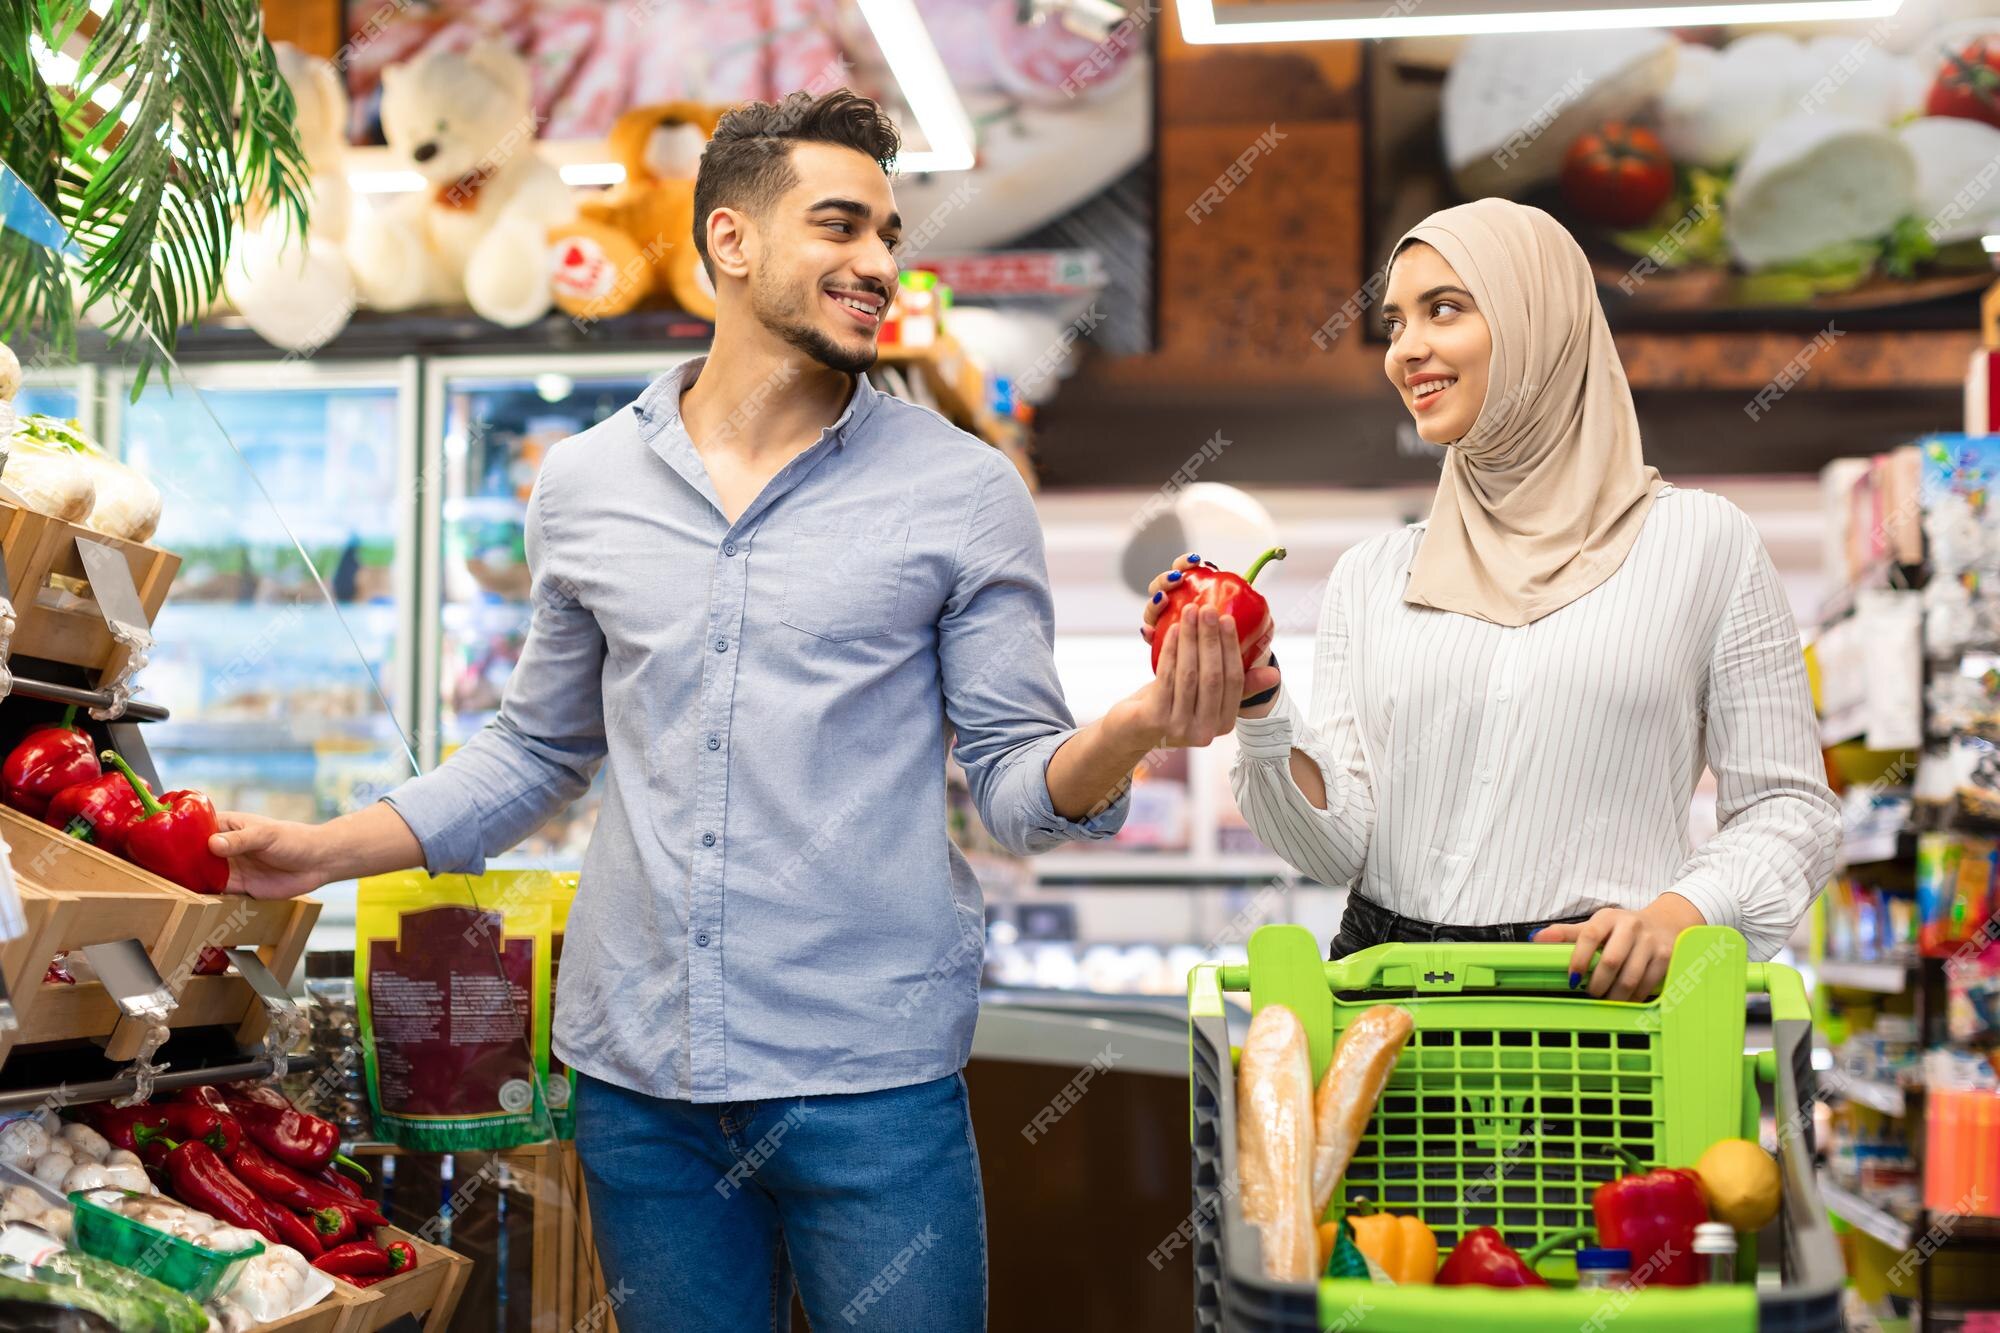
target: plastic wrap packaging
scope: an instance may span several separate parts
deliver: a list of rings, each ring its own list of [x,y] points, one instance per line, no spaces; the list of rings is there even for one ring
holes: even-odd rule
[[[50,432],[69,433],[65,424],[43,416],[22,417],[13,435],[0,479],[29,509],[65,521],[82,523],[91,513],[96,501],[96,475],[83,454],[69,445],[50,441]]]
[[[1245,1218],[1261,1232],[1265,1275],[1280,1281],[1310,1281],[1317,1272],[1317,1242],[1311,1196],[1311,1161],[1313,1153],[1313,1088],[1306,1032],[1294,1012],[1275,1003],[1258,1011],[1243,1044],[1238,1071],[1238,1150],[1241,1200]]]

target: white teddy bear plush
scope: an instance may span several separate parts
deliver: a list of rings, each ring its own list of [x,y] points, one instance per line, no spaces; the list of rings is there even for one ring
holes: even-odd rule
[[[352,203],[345,172],[347,97],[333,65],[282,42],[273,44],[279,67],[291,90],[297,109],[297,132],[309,168],[307,236],[291,236],[286,218],[277,214],[247,219],[225,274],[224,296],[261,338],[290,352],[310,352],[343,330],[356,305],[356,286],[344,248]]]
[[[383,70],[380,115],[384,136],[396,155],[424,177],[427,188],[357,216],[347,249],[364,297],[372,307],[388,310],[463,302],[489,321],[511,327],[525,325],[544,315],[552,304],[546,254],[548,229],[573,215],[572,196],[557,170],[536,153],[529,66],[502,42],[484,39],[465,51],[438,51]]]

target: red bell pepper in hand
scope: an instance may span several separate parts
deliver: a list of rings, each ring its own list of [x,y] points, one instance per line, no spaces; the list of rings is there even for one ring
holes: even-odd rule
[[[1600,1185],[1593,1194],[1592,1205],[1600,1247],[1628,1249],[1632,1254],[1631,1285],[1636,1289],[1649,1285],[1692,1286],[1702,1282],[1702,1267],[1693,1250],[1694,1228],[1710,1219],[1699,1175],[1688,1169],[1662,1168],[1648,1172],[1635,1155],[1623,1148],[1616,1150],[1632,1173]]]
[[[144,807],[129,781],[121,774],[114,772],[61,789],[51,800],[42,821],[82,841],[90,842],[114,854],[124,855],[129,827],[144,813]]]
[[[386,1226],[389,1221],[371,1205],[354,1200],[335,1188],[305,1174],[272,1157],[254,1142],[242,1142],[226,1159],[239,1177],[267,1199],[303,1213],[333,1210],[372,1226]],[[351,1222],[345,1229],[351,1233],[355,1227]]]
[[[170,791],[157,800],[117,753],[107,749],[100,756],[103,762],[125,776],[144,808],[143,814],[127,828],[125,854],[138,865],[182,887],[201,893],[222,894],[229,880],[229,861],[209,851],[209,841],[218,831],[215,808],[206,796],[191,790]]]
[[[1465,1234],[1449,1254],[1436,1276],[1436,1285],[1479,1285],[1502,1288],[1547,1287],[1548,1283],[1538,1275],[1528,1261],[1508,1246],[1498,1231],[1490,1226],[1482,1226]]]
[[[1163,593],[1165,601],[1154,624],[1151,645],[1151,664],[1156,673],[1168,629],[1189,615],[1211,607],[1222,617],[1233,618],[1246,671],[1255,665],[1269,647],[1276,629],[1266,600],[1249,586],[1267,562],[1285,558],[1285,548],[1274,548],[1261,554],[1242,577],[1206,563],[1184,571]]]
[[[76,706],[67,707],[60,724],[32,729],[14,748],[0,766],[0,801],[37,819],[45,815],[51,800],[64,788],[102,776],[92,737],[74,724]]]
[[[324,1252],[314,1231],[298,1217],[260,1197],[229,1170],[223,1160],[205,1142],[161,1140],[170,1148],[163,1163],[177,1199],[236,1226],[252,1230],[273,1242],[292,1246],[310,1259]]]

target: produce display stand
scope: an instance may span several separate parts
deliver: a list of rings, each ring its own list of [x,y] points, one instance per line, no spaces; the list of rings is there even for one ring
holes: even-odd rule
[[[423,1333],[442,1333],[449,1328],[452,1315],[470,1278],[473,1263],[467,1258],[394,1227],[377,1228],[376,1239],[383,1244],[400,1239],[412,1245],[419,1256],[417,1266],[366,1288],[355,1288],[336,1279],[335,1297],[346,1312],[333,1333],[374,1333],[407,1316],[420,1316]]]
[[[17,622],[8,653],[92,668],[98,685],[124,678],[132,662],[133,644],[119,640],[112,625],[116,619],[149,626],[157,615],[180,564],[179,557],[160,548],[115,538],[0,500],[0,552],[4,552],[7,590]],[[126,567],[128,586],[108,584],[99,556],[107,552]],[[127,592],[135,601],[121,605],[116,599]]]
[[[1619,1004],[1578,995],[1566,985],[1570,948],[1558,945],[1390,944],[1324,963],[1311,933],[1298,926],[1265,926],[1251,936],[1247,966],[1201,966],[1189,977],[1196,1328],[1204,1330],[1432,1330],[1453,1325],[1505,1331],[1614,1326],[1622,1333],[1743,1330],[1838,1333],[1844,1272],[1812,1172],[1810,1012],[1799,974],[1778,964],[1748,964],[1740,934],[1705,926],[1681,934],[1659,999]],[[1562,1290],[1568,1260],[1543,1267],[1558,1286],[1548,1290],[1392,1286],[1351,1279],[1285,1283],[1264,1276],[1259,1233],[1243,1219],[1238,1193],[1236,1077],[1223,994],[1248,991],[1254,1008],[1279,1002],[1296,1011],[1309,1038],[1315,1082],[1329,1064],[1337,1035],[1373,1003],[1406,1007],[1416,1025],[1334,1200],[1337,1209],[1364,1195],[1387,1211],[1417,1215],[1437,1233],[1441,1252],[1474,1227],[1492,1224],[1518,1249],[1590,1221],[1590,1192],[1622,1171],[1608,1150],[1624,1146],[1649,1165],[1690,1165],[1716,1139],[1758,1136],[1758,1081],[1775,1084],[1783,1201],[1781,1290],[1758,1290],[1753,1245],[1746,1243],[1736,1284],[1627,1292]],[[1744,1054],[1745,994],[1770,994],[1775,1051]]]

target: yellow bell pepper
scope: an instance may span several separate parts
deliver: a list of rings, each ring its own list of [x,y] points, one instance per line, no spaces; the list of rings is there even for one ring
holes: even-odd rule
[[[1380,1213],[1363,1213],[1350,1210],[1346,1219],[1354,1230],[1355,1243],[1365,1256],[1374,1262],[1391,1280],[1400,1285],[1432,1284],[1438,1267],[1438,1242],[1432,1230],[1418,1217]]]

